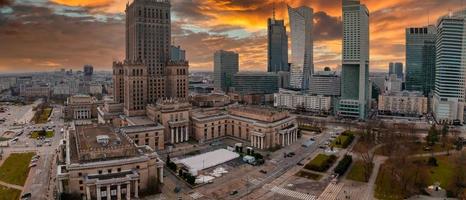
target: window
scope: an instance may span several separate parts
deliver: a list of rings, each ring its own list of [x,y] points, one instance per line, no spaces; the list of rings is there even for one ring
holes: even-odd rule
[[[112,169],[108,169],[108,172],[109,174],[112,173]]]
[[[79,184],[83,184],[83,181],[81,180],[80,179]]]
[[[102,170],[100,170],[99,169],[98,174],[102,174]]]
[[[79,174],[78,172],[78,176],[81,177],[82,175],[81,171]]]
[[[117,168],[117,171],[120,172],[121,172],[121,168]]]

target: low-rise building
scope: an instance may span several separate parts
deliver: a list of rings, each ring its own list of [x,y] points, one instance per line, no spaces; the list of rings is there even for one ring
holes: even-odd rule
[[[202,107],[218,107],[225,106],[229,104],[230,104],[230,98],[228,95],[222,94],[218,94],[212,93],[214,94],[200,94],[190,97],[190,102],[193,106]]]
[[[92,97],[88,95],[76,95],[74,96],[68,97],[66,103],[65,107],[64,112],[65,119],[74,120],[90,119],[99,117],[98,116],[97,109],[98,107],[103,105],[103,103],[98,101],[95,97]]]
[[[332,98],[328,96],[316,95],[305,94],[300,92],[287,90],[280,90],[280,92],[274,94],[274,107],[281,108],[296,110],[302,109],[307,111],[318,112],[325,112],[327,113],[331,111],[332,105],[332,101],[331,103]]]
[[[46,97],[46,98],[50,97],[51,93],[51,89],[49,85],[47,84],[24,84],[20,86],[20,96],[29,98],[42,97]]]
[[[247,106],[235,106],[237,107],[206,109],[201,109],[192,112],[192,125],[193,137],[202,143],[203,142],[224,137],[232,137],[249,142],[250,145],[259,149],[264,149],[287,146],[298,140],[298,135],[296,118],[287,112],[267,108]]]
[[[57,168],[57,189],[59,193],[80,194],[82,199],[95,199],[99,200],[108,199],[124,199],[128,200],[138,198],[140,193],[144,191],[151,191],[155,190],[154,186],[158,182],[163,184],[163,162],[155,151],[147,145],[136,145],[133,140],[126,133],[107,125],[85,124],[77,125],[73,124],[65,131],[65,139],[61,143],[59,147],[59,164]]]
[[[309,91],[311,95],[335,96],[340,96],[341,94],[340,88],[341,82],[341,77],[337,75],[335,71],[329,71],[331,70],[327,67],[325,71],[320,71],[316,73],[311,76]]]
[[[412,92],[404,91],[402,92],[398,92],[379,95],[378,102],[378,106],[379,114],[386,115],[393,115],[414,116],[419,116],[428,113],[428,101],[427,97],[424,97],[422,93],[416,91]]]

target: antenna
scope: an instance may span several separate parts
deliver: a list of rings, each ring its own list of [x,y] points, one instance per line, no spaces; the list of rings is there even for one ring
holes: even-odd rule
[[[277,19],[275,17],[275,1],[273,1],[273,20]]]

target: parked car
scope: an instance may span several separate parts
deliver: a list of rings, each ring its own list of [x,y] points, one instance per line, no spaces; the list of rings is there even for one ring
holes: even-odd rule
[[[21,196],[21,200],[30,200],[32,198],[32,194],[30,193],[26,193]]]
[[[233,191],[229,194],[232,196],[238,194],[238,191],[236,190],[234,191]]]

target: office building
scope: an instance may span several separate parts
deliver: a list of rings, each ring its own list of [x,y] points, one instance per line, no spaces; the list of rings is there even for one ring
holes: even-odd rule
[[[310,76],[313,74],[313,39],[312,35],[313,25],[313,9],[304,6],[296,8],[292,8],[288,6],[288,12],[290,21],[291,43],[291,57],[290,80],[290,86],[291,88],[307,90],[309,87]]]
[[[383,92],[385,93],[400,92],[402,91],[402,79],[400,78],[398,78],[397,74],[391,74],[385,79],[384,88]]]
[[[432,92],[434,88],[435,76],[435,62],[436,55],[435,49],[436,27],[432,26],[407,28],[406,33],[406,90],[413,91],[421,91],[426,96]]]
[[[403,63],[391,63],[393,62],[389,63],[389,75],[395,74],[397,78],[403,80],[404,76],[402,75],[404,74],[403,71]]]
[[[339,109],[338,114],[342,117],[365,119],[369,109],[370,94],[369,75],[369,11],[365,5],[361,4],[359,0],[343,0],[343,39],[341,85],[341,99],[339,103]]]
[[[313,95],[319,95],[337,97],[341,95],[340,89],[341,81],[341,77],[337,75],[335,71],[330,71],[329,67],[326,71],[320,71],[313,74],[311,78],[311,82],[309,90],[309,93]]]
[[[279,20],[275,19],[275,9],[273,18],[268,18],[268,72],[272,72],[289,71],[288,56],[288,38],[285,25],[284,20]]]
[[[170,55],[171,61],[186,61],[186,54],[185,50],[178,46],[171,45],[170,50],[171,51]]]
[[[233,77],[233,82],[232,87],[233,91],[242,94],[272,94],[278,91],[279,77],[276,73],[270,72],[242,72],[236,73]]]
[[[227,93],[229,88],[232,84],[233,75],[239,71],[239,54],[235,52],[229,51],[219,50],[214,53],[214,85],[215,89],[223,91]]]
[[[274,107],[280,108],[284,108],[294,110],[302,110],[319,113],[329,113],[332,107],[332,97],[328,96],[306,94],[301,92],[286,90],[281,89],[279,92],[274,94]]]
[[[93,70],[94,72],[93,67],[92,65],[91,65],[85,65],[83,68],[83,73],[84,81],[90,81],[92,80]]]
[[[466,55],[463,53],[466,51],[465,24],[465,18],[464,13],[459,12],[439,18],[437,26],[438,30],[436,42],[436,65],[435,86],[433,98],[433,108],[434,116],[439,123],[464,123],[463,113],[464,115],[465,97],[465,71]]]
[[[401,92],[395,92],[379,95],[378,100],[378,108],[379,114],[384,115],[402,116],[411,117],[418,117],[427,113],[428,111],[428,99],[421,92],[417,91],[403,91]]]

